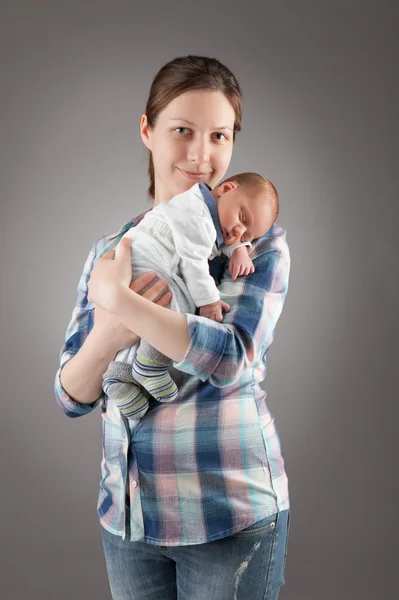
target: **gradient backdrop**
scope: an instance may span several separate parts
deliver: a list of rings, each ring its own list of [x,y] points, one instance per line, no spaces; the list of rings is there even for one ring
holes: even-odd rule
[[[70,421],[54,403],[53,384],[59,353],[75,299],[78,280],[92,242],[146,208],[146,158],[138,128],[153,75],[168,60],[187,53],[213,55],[233,69],[244,90],[244,117],[229,174],[247,170],[261,171],[275,183],[281,195],[280,225],[287,229],[292,258],[290,289],[269,355],[268,402],[280,434],[290,482],[292,520],[286,578],[281,600],[371,600],[396,597],[398,483],[395,451],[398,417],[398,218],[398,11],[393,2],[334,0],[211,2],[100,2],[27,0],[1,3],[0,151],[1,379],[0,455],[1,597],[5,600],[30,599],[57,600],[110,600],[96,509],[101,457],[100,413]]]

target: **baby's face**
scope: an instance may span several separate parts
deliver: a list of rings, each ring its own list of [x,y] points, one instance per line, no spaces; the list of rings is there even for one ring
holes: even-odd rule
[[[273,219],[264,199],[259,192],[249,192],[245,193],[241,187],[227,192],[217,198],[217,208],[225,245],[229,246],[238,242],[252,241],[252,240],[262,236],[268,231],[273,223]]]

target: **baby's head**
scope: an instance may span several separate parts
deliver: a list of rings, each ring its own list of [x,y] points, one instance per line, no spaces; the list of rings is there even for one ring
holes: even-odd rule
[[[242,173],[230,177],[214,188],[211,193],[216,203],[225,245],[229,246],[237,242],[251,241],[264,235],[270,228],[277,218],[279,210],[279,203],[278,194],[273,184],[267,179],[257,173]]]

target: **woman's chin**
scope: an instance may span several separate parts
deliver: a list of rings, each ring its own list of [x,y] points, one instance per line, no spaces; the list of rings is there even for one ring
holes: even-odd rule
[[[170,187],[174,190],[174,195],[188,191],[194,184],[195,186],[195,182],[178,176],[175,179],[174,177],[173,186]]]

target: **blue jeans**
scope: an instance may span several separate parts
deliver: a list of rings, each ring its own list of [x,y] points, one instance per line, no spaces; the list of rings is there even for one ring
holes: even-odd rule
[[[105,556],[110,586],[113,600],[277,600],[281,586],[285,583],[284,577],[289,525],[289,511],[286,510],[265,518],[242,531],[219,540],[197,545],[167,547],[154,545],[143,542],[130,542],[101,528]]]

